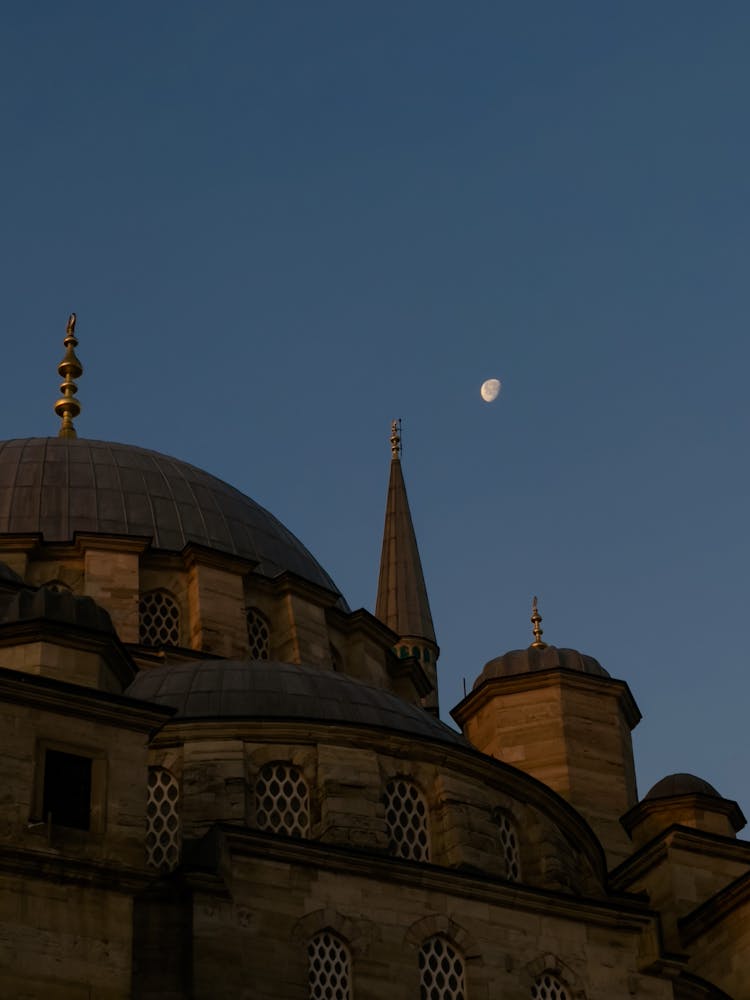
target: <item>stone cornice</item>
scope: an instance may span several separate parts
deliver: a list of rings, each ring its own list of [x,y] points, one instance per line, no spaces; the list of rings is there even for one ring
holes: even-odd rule
[[[0,667],[0,700],[17,703],[60,714],[87,719],[118,728],[150,733],[163,725],[174,713],[174,709],[37,675]]]
[[[668,827],[623,862],[610,873],[610,883],[615,887],[624,890],[634,882],[643,877],[658,864],[667,862],[670,850],[680,850],[706,857],[714,857],[750,865],[750,842],[697,830],[692,828],[675,824]]]
[[[32,552],[38,547],[43,544],[43,537],[41,533],[20,534],[8,533],[4,533],[0,542],[0,553],[7,552]]]
[[[346,612],[335,606],[329,606],[325,611],[327,623],[348,635],[359,631],[380,645],[390,650],[398,641],[399,636],[395,633],[372,614],[363,608],[350,612]]]
[[[468,720],[481,708],[487,705],[495,696],[559,686],[590,692],[607,693],[616,698],[631,729],[637,725],[642,716],[626,682],[612,678],[585,673],[561,667],[500,677],[487,678],[478,688],[471,691],[450,713],[462,729]]]
[[[719,923],[723,921],[733,912],[741,906],[750,904],[750,870],[734,880],[694,910],[680,919],[678,923],[683,945],[687,945]]]
[[[701,793],[690,793],[688,794],[651,799],[647,798],[639,802],[622,817],[620,822],[629,834],[648,817],[661,812],[666,812],[672,807],[691,806],[697,811],[711,812],[726,816],[735,831],[741,830],[746,824],[745,817],[736,801]]]
[[[290,594],[301,597],[323,607],[327,613],[329,609],[334,607],[342,597],[339,593],[308,580],[288,570],[287,570],[272,578],[265,577],[258,573],[252,573],[250,578],[254,584],[264,585],[271,593],[282,595]]]
[[[150,536],[139,536],[96,533],[74,532],[74,546],[77,551],[84,553],[88,550],[95,550],[109,552],[126,552],[139,555],[147,550],[151,546],[152,540]]]
[[[81,885],[131,895],[142,891],[159,877],[158,873],[107,862],[73,858],[49,851],[40,851],[0,844],[0,871],[31,880],[46,880],[62,883]]]
[[[573,842],[584,850],[601,884],[606,885],[607,871],[603,849],[588,823],[574,808],[542,782],[510,765],[483,754],[469,745],[463,746],[409,733],[354,724],[294,720],[246,719],[205,720],[173,719],[155,735],[151,745],[156,748],[176,746],[193,741],[231,739],[268,744],[350,745],[393,756],[425,761],[439,767],[448,767],[537,808],[551,819]]]
[[[257,857],[269,861],[324,869],[350,877],[361,877],[464,898],[537,914],[544,911],[545,917],[556,917],[637,934],[656,923],[656,914],[642,901],[630,898],[596,900],[525,886],[488,875],[478,876],[432,865],[409,861],[369,851],[277,836],[221,823],[214,829],[230,854]]]
[[[220,569],[243,577],[252,572],[258,564],[256,560],[252,560],[234,555],[221,552],[190,541],[181,551],[180,556],[184,565],[189,569],[195,566],[205,566]]]

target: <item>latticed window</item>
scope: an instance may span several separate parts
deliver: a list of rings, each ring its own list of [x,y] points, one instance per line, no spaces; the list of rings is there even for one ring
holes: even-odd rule
[[[270,649],[270,628],[267,618],[256,608],[248,608],[246,614],[250,659],[268,660]]]
[[[389,781],[386,787],[385,816],[389,831],[390,849],[394,854],[403,858],[420,861],[429,861],[429,845],[426,804],[422,794],[413,782],[402,778],[396,778]]]
[[[179,625],[179,608],[173,597],[163,590],[156,590],[145,593],[141,598],[139,604],[139,614],[140,618],[139,631],[141,644],[150,646],[179,645],[180,632]]]
[[[313,937],[308,944],[309,976],[309,1000],[352,1000],[351,981],[350,957],[347,947],[341,939],[329,930],[324,930]]]
[[[438,935],[428,939],[420,949],[419,958],[421,989],[420,996],[422,1000],[465,1000],[466,996],[464,965],[463,960],[447,939]]]
[[[147,861],[150,866],[164,870],[170,870],[177,866],[180,855],[181,826],[179,815],[179,788],[177,780],[168,770],[159,767],[149,768],[147,810],[147,824],[146,843]]]
[[[517,831],[516,826],[512,819],[505,813],[500,813],[497,818],[500,840],[506,867],[506,877],[512,881],[519,881],[521,876],[520,855]]]
[[[256,801],[256,822],[261,829],[298,837],[308,837],[310,829],[310,813],[308,788],[300,770],[295,766],[284,763],[272,763],[264,766],[258,776],[255,789]]]
[[[564,986],[557,976],[551,972],[545,972],[536,979],[532,987],[531,994],[532,1000],[569,1000],[569,994]]]

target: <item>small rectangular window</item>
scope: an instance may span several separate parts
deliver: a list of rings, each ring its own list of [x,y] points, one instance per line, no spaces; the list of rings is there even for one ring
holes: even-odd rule
[[[49,748],[45,750],[42,813],[43,821],[61,826],[88,831],[91,827],[92,767],[92,758]]]

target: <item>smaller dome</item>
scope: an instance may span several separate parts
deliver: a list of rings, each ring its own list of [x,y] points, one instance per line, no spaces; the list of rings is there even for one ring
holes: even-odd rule
[[[418,706],[405,701],[388,691],[368,685],[347,675],[310,666],[270,661],[205,660],[168,665],[141,670],[125,692],[127,696],[176,708],[176,719],[221,719],[286,720],[361,725],[391,730],[462,746],[467,746],[463,736]]]
[[[549,646],[542,647],[529,646],[528,648],[510,651],[489,661],[473,685],[474,690],[487,680],[534,672],[539,672],[551,669],[560,668],[603,677],[610,677],[608,673],[595,658],[572,649]]]
[[[5,605],[0,615],[0,624],[7,624],[25,620],[45,619],[104,632],[115,633],[109,613],[88,596],[77,596],[65,591],[57,591],[47,587],[42,587],[36,590],[26,589],[17,592]]]
[[[718,798],[722,798],[718,791],[708,782],[694,775],[686,773],[675,773],[665,777],[656,783],[644,797],[644,801],[649,800],[674,797],[693,794],[700,794]]]

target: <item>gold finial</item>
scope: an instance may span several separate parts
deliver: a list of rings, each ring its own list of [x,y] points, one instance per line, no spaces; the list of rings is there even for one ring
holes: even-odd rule
[[[542,616],[538,613],[537,596],[533,596],[531,620],[533,627],[534,641],[531,645],[532,648],[546,648],[547,644],[542,639],[543,629],[541,628]]]
[[[390,441],[393,459],[397,459],[400,457],[401,449],[401,418],[397,420],[393,420],[391,426],[391,434]]]
[[[81,405],[74,397],[78,390],[74,380],[82,375],[83,368],[73,349],[79,344],[75,336],[76,314],[71,312],[68,320],[64,342],[66,349],[65,357],[58,366],[58,373],[63,379],[60,388],[62,396],[55,404],[54,409],[56,414],[61,418],[62,422],[59,432],[59,437],[66,438],[76,438],[77,434],[72,421],[81,412]]]

